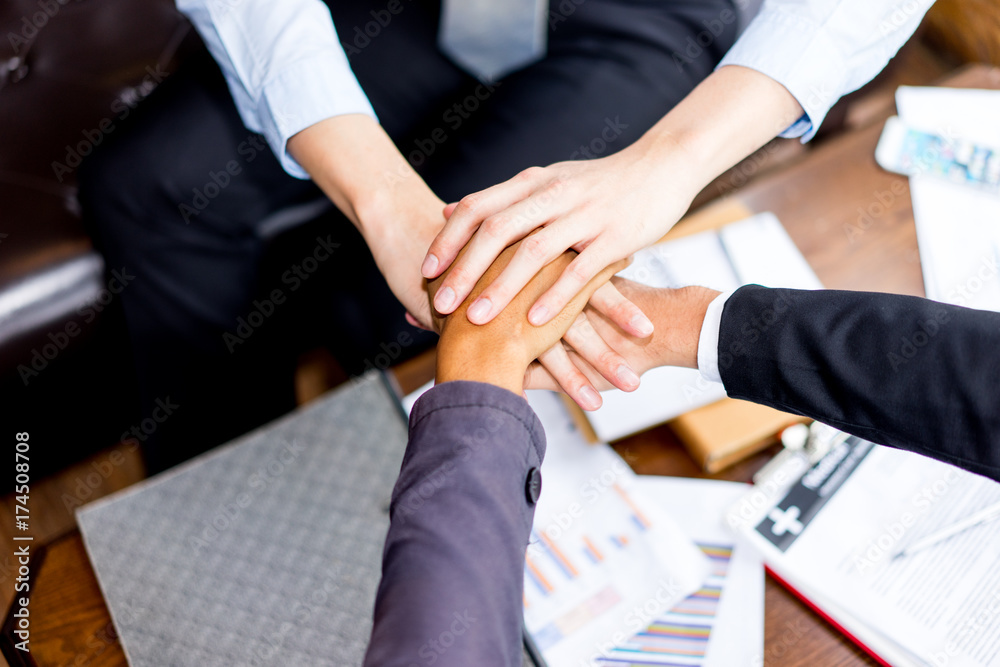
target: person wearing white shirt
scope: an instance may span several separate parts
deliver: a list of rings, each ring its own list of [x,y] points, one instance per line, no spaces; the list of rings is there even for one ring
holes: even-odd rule
[[[812,138],[835,101],[874,78],[912,34],[934,0],[768,0],[712,74],[628,149],[591,161],[563,161],[470,195],[446,211],[450,219],[429,249],[422,270],[428,279],[442,274],[467,244],[468,249],[436,298],[435,308],[450,314],[502,249],[537,228],[545,227],[467,311],[471,322],[487,323],[544,263],[570,247],[582,252],[575,262],[531,310],[530,321],[536,325],[546,321],[602,267],[660,239],[685,212],[693,199],[711,180],[775,136]],[[559,194],[552,196],[553,184],[559,184]]]
[[[624,332],[591,307],[584,314],[589,325],[640,373],[661,365],[697,368],[705,380],[722,383],[730,397],[759,403],[787,412],[804,415],[870,441],[922,454],[1000,481],[1000,391],[996,390],[1000,369],[1000,313],[972,309],[905,295],[848,291],[775,289],[749,284],[726,294],[704,287],[654,288],[614,277],[617,288],[652,318],[656,328],[650,339],[639,339]],[[579,357],[575,360],[601,389],[611,387]],[[543,383],[545,372],[537,364],[531,371]]]
[[[421,279],[441,275],[468,243],[468,249],[434,302],[441,313],[453,311],[503,248],[543,226],[467,314],[477,324],[491,319],[543,265],[569,247],[583,252],[531,311],[532,323],[545,321],[602,268],[657,239],[678,219],[702,185],[777,134],[810,138],[835,100],[875,75],[915,30],[928,1],[807,0],[767,2],[719,67],[711,71],[733,42],[747,0],[519,0],[510,4],[510,22],[483,0],[395,0],[322,4],[317,0],[179,0],[221,68],[229,96],[209,72],[177,75],[157,92],[141,124],[122,132],[81,172],[81,199],[108,260],[149,268],[123,300],[148,406],[164,392],[190,391],[188,415],[171,423],[171,430],[193,419],[233,429],[240,415],[262,416],[258,406],[281,385],[247,349],[264,347],[263,326],[237,328],[254,313],[266,234],[312,209],[320,190],[357,228],[390,290],[417,323],[430,322]],[[365,252],[344,245],[331,283],[371,286],[345,298],[354,312],[377,313],[380,322],[396,322],[379,278],[356,259]],[[601,397],[559,344],[539,358],[550,376],[584,408],[599,408]],[[383,350],[400,348],[398,329],[373,328],[361,319],[341,327],[356,344],[354,358],[370,363]],[[641,311],[609,287],[596,292],[592,304],[634,335],[649,335],[654,327]],[[584,355],[618,388],[635,389],[639,378],[623,357],[589,349]],[[512,66],[486,62],[472,52],[479,41],[497,56],[512,25],[528,33]],[[208,433],[200,429],[188,446],[203,450]]]
[[[182,407],[143,441],[150,470],[159,470],[290,409],[296,342],[308,332],[329,342],[349,375],[397,362],[433,340],[405,323],[406,309],[426,324],[430,317],[419,266],[432,239],[444,225],[444,202],[509,178],[533,165],[612,154],[630,145],[703,79],[735,40],[738,20],[733,0],[351,0],[180,0],[178,6],[191,20],[212,55],[186,64],[147,98],[80,169],[80,194],[86,220],[110,266],[128,266],[138,277],[121,296],[147,413],[166,395]],[[508,41],[515,60],[496,65],[468,47],[484,44],[503,57],[512,27],[528,33],[531,39]],[[639,379],[628,368],[606,370],[621,388],[635,388]],[[596,299],[609,310],[633,311],[606,287]],[[679,67],[674,58],[702,33],[700,53]],[[579,401],[600,400],[593,388],[570,388]],[[513,22],[502,22],[508,6]]]

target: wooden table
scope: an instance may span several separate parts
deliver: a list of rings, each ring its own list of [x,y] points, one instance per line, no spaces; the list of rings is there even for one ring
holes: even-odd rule
[[[924,294],[907,180],[878,169],[873,156],[882,123],[875,123],[813,150],[789,167],[761,179],[678,225],[681,234],[709,226],[714,215],[774,211],[827,288]],[[122,667],[127,664],[78,532],[72,532],[36,554],[32,576],[32,654],[16,654],[12,666]],[[764,666],[835,667],[876,663],[769,577],[766,581]],[[705,477],[668,427],[658,427],[615,443],[614,448],[641,474]],[[953,74],[943,85],[1000,89],[1000,70],[978,66]],[[402,390],[410,391],[432,377],[432,357],[423,357],[394,369]],[[772,447],[712,478],[748,482],[754,472],[775,452]],[[10,616],[2,634],[10,638]]]

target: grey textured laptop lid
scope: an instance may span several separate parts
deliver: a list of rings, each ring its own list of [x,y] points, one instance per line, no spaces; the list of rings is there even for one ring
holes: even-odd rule
[[[79,510],[78,519],[84,540],[130,664],[134,667],[177,665],[264,665],[339,666],[360,664],[369,637],[374,596],[380,575],[381,554],[388,523],[388,503],[406,443],[405,423],[395,399],[377,375],[370,375],[283,419],[167,473]]]

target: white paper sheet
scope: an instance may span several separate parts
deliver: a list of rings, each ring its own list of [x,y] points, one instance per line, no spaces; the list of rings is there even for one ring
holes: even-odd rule
[[[549,392],[529,392],[529,401],[544,425],[548,445],[542,469],[543,489],[536,511],[534,527],[525,562],[525,624],[550,667],[577,667],[595,663],[678,602],[699,588],[709,573],[709,561],[660,505],[649,501],[628,465],[607,446],[586,443],[559,397]]]
[[[926,175],[909,178],[926,294],[930,299],[981,309],[1000,310],[1000,197]],[[900,87],[895,95],[900,118],[913,128],[946,137],[965,138],[986,146],[1000,146],[1000,91],[921,87]]]
[[[820,289],[822,285],[776,217],[768,212],[723,227],[720,231],[709,231],[653,246],[636,253],[633,263],[620,276],[657,287],[707,286],[722,291],[729,291],[743,284],[755,283],[773,287]],[[599,440],[611,442],[667,421],[693,409],[718,401],[726,396],[723,384],[706,381],[696,369],[658,368],[644,373],[639,389],[633,392],[608,391],[602,394],[603,406],[587,416]]]
[[[781,493],[774,504],[757,504],[748,517],[745,503],[730,514],[730,521],[763,554],[766,563],[850,628],[883,657],[897,665],[948,665],[954,667],[997,667],[1000,663],[1000,522],[973,528],[937,545],[897,560],[892,557],[897,551],[975,511],[1000,501],[1000,484],[918,455],[873,445],[856,468],[838,483],[838,472],[815,474],[817,494],[826,501],[816,513],[809,509],[812,504],[792,503]],[[843,444],[840,449],[844,462],[858,450]],[[826,458],[837,458],[837,449]]]
[[[734,536],[724,523],[725,512],[748,491],[748,485],[723,481],[650,476],[639,476],[638,487],[648,498],[672,515],[685,533],[710,555],[714,572],[693,598],[683,601],[661,617],[644,633],[631,639],[624,647],[612,652],[608,666],[628,663],[647,665],[697,665],[703,667],[758,667],[763,663],[764,603],[764,572],[760,556],[748,546],[734,543]]]
[[[558,395],[544,391],[530,391],[527,398],[541,421],[546,434],[547,450],[542,469],[542,493],[536,508],[534,528],[525,559],[525,624],[550,667],[578,667],[599,663],[594,661],[631,637],[666,610],[699,588],[709,575],[710,562],[664,508],[647,498],[634,472],[608,445],[587,443]],[[403,399],[403,407],[408,414],[417,398],[434,385],[429,382]]]

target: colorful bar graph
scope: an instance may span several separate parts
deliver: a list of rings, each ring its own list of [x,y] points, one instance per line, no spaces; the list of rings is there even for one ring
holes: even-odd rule
[[[711,569],[709,577],[701,588],[677,604],[643,631],[637,634],[624,644],[612,650],[607,656],[600,659],[601,664],[619,667],[627,665],[640,666],[654,665],[664,667],[697,667],[703,664],[709,645],[712,627],[722,595],[732,549],[731,545],[699,544],[700,548],[711,561]]]

